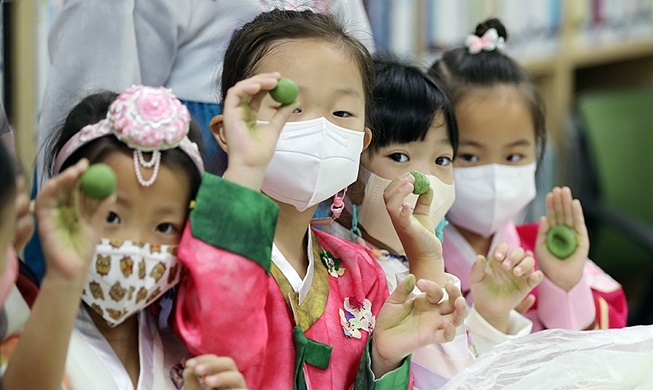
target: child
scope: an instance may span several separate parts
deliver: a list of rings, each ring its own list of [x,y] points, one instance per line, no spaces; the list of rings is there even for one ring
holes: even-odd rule
[[[39,232],[46,245],[44,254],[50,268],[41,285],[41,291],[30,310],[28,306],[29,297],[23,296],[14,285],[18,263],[15,253],[4,241],[0,249],[7,257],[13,271],[13,279],[9,285],[6,280],[2,282],[2,291],[12,291],[3,313],[3,331],[2,358],[9,360],[3,382],[4,388],[60,388],[64,372],[68,343],[74,323],[80,295],[93,253],[94,243],[99,237],[97,227],[102,225],[102,221],[112,203],[111,196],[101,202],[78,196],[76,183],[89,164],[84,159],[47,183],[37,201],[36,208],[39,224]],[[8,205],[5,198],[3,202],[3,230],[16,227],[16,210]],[[2,161],[2,177],[10,171],[11,166]],[[9,188],[6,198],[16,195],[15,188]],[[3,234],[3,240],[12,238],[13,233]],[[33,375],[34,366],[39,367],[39,375]],[[29,314],[23,330],[21,325]]]
[[[190,114],[168,89],[133,86],[118,95],[107,92],[88,96],[70,112],[60,133],[56,135],[50,158],[53,176],[83,158],[93,163],[104,163],[113,169],[117,178],[116,203],[107,214],[100,230],[101,240],[94,248],[93,262],[83,282],[82,304],[79,308],[70,343],[66,369],[72,388],[149,389],[180,388],[183,377],[198,383],[198,376],[208,373],[196,361],[189,364],[198,375],[184,375],[182,362],[187,356],[187,351],[170,330],[165,328],[166,310],[170,310],[169,299],[163,298],[161,320],[159,324],[148,310],[143,310],[177,284],[182,274],[182,266],[177,260],[176,247],[187,216],[188,207],[195,194],[204,170],[197,142],[201,142],[196,129],[190,127]],[[244,387],[241,376],[237,384],[217,383],[215,386]],[[213,380],[206,379],[212,387]]]
[[[587,329],[625,326],[627,308],[622,288],[587,258],[589,244],[581,206],[578,200],[573,200],[569,188],[555,188],[547,197],[547,214],[539,223],[515,227],[512,219],[535,197],[535,171],[537,154],[542,157],[545,140],[544,107],[536,88],[524,69],[500,50],[507,37],[506,30],[497,18],[478,24],[475,34],[467,37],[466,46],[446,52],[431,68],[433,74],[444,81],[455,107],[460,133],[460,145],[454,167],[456,187],[456,200],[447,217],[451,224],[444,229],[444,254],[447,270],[461,278],[463,292],[474,306],[466,322],[489,324],[502,333],[510,332],[508,325],[509,312],[517,306],[533,323],[533,331],[548,328]],[[508,248],[521,248],[528,254],[534,252],[538,268],[545,274],[541,285],[522,302],[523,290],[508,288],[511,284],[494,275],[494,259],[514,266],[514,260],[505,256]],[[576,251],[567,259],[556,258],[546,247],[547,232],[555,225],[566,225],[574,229],[578,242]],[[524,273],[524,269],[515,268],[515,272]],[[486,266],[484,255],[491,259]]]
[[[339,235],[352,239],[369,248],[384,269],[391,291],[396,284],[397,277],[408,272],[408,268],[417,275],[437,281],[445,277],[460,288],[460,281],[453,275],[444,273],[444,264],[440,264],[438,269],[426,269],[406,256],[388,214],[393,211],[392,203],[403,202],[407,194],[397,190],[397,185],[405,180],[404,175],[412,170],[426,174],[432,190],[420,196],[408,195],[407,200],[415,208],[414,215],[419,216],[424,201],[431,204],[431,212],[419,217],[429,234],[439,233],[446,224],[444,216],[454,202],[453,163],[458,142],[458,130],[453,107],[439,86],[419,69],[392,58],[376,58],[377,75],[376,84],[373,92],[375,103],[371,123],[377,135],[362,155],[358,181],[349,192],[345,204],[346,210],[339,220],[324,229],[339,231]],[[433,345],[414,353],[412,363],[415,373],[415,386],[421,388],[436,388],[441,386],[469,363],[470,359],[465,328],[461,326],[454,341],[443,345]],[[507,272],[505,276],[519,283],[529,276],[529,271],[520,279]],[[441,252],[439,241],[436,249]]]
[[[416,280],[409,275],[389,298],[383,271],[363,248],[308,227],[317,205],[355,181],[360,154],[371,138],[366,123],[375,71],[367,49],[345,32],[331,16],[305,12],[275,10],[260,15],[236,33],[225,55],[222,82],[225,115],[213,119],[212,128],[220,145],[229,153],[229,163],[223,179],[206,174],[197,196],[197,203],[181,242],[179,255],[189,269],[189,277],[181,284],[177,304],[177,326],[191,352],[232,356],[252,388],[409,388],[409,354],[424,345],[451,340],[464,315],[464,301],[453,285],[447,284],[449,299],[439,303],[443,295],[438,285],[423,279],[416,284],[426,293],[409,298]],[[400,230],[407,252],[435,267],[438,259],[427,243],[417,240],[409,209],[400,207],[395,220],[402,221]],[[296,102],[286,106],[273,102],[266,92],[276,86],[280,74],[296,82],[300,91]]]

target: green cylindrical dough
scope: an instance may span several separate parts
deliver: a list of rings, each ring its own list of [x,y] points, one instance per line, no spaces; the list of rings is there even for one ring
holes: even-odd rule
[[[115,191],[117,185],[117,181],[115,173],[107,164],[99,163],[90,166],[83,174],[80,181],[80,188],[86,196],[96,199],[103,199]]]
[[[560,259],[565,259],[573,254],[577,247],[577,240],[575,232],[571,227],[564,225],[556,225],[549,229],[546,239],[547,248],[553,255]]]
[[[292,80],[285,78],[281,77],[277,82],[277,86],[273,89],[269,91],[272,98],[283,105],[287,105],[292,103],[296,100],[299,91],[297,86]]]
[[[427,192],[430,186],[430,181],[425,175],[420,172],[416,171],[412,171],[409,173],[415,177],[414,185],[413,194],[419,195],[423,194]]]

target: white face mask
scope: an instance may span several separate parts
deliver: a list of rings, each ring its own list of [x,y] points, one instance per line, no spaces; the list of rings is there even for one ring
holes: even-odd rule
[[[359,209],[358,222],[370,236],[388,246],[397,254],[405,254],[404,250],[387,211],[383,196],[384,191],[391,181],[380,177],[361,166],[359,175],[359,179],[365,183],[365,195]],[[430,218],[436,228],[453,203],[455,198],[454,185],[445,183],[435,176],[427,175],[434,194],[430,210]],[[404,200],[414,208],[419,195],[411,194]]]
[[[525,207],[534,199],[536,194],[535,175],[535,163],[525,165],[515,166],[492,164],[466,168],[454,168],[454,178],[456,185],[456,201],[447,215],[448,219],[455,225],[478,234],[486,238],[492,235],[509,220]]]
[[[312,120],[286,123],[280,135],[275,152],[266,170],[261,190],[273,199],[295,206],[298,211],[302,211],[329,198],[356,180],[365,133],[340,127],[323,117]]]
[[[182,265],[177,258],[176,254],[177,246],[165,245],[140,244],[130,241],[119,241],[104,239],[96,247],[95,256],[86,279],[82,300],[98,313],[111,326],[117,326],[133,314],[139,312],[179,282]]]

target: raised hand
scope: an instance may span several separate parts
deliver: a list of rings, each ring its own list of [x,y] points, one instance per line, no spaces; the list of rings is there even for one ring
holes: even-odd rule
[[[47,277],[56,276],[66,279],[84,280],[96,245],[100,239],[100,229],[105,220],[111,206],[115,201],[115,196],[111,195],[101,201],[86,198],[79,191],[78,181],[89,165],[87,160],[83,159],[48,182],[39,194],[36,203],[36,210],[39,226],[39,232],[44,253],[48,268]]]
[[[417,278],[431,280],[442,286],[446,283],[444,272],[444,261],[442,255],[442,246],[435,234],[435,227],[430,218],[430,207],[434,194],[431,188],[425,193],[418,197],[414,210],[404,200],[413,190],[414,177],[408,173],[393,180],[384,191],[384,199],[386,207],[398,236],[409,261],[411,271]]]
[[[274,153],[277,141],[284,124],[298,103],[282,106],[276,110],[267,124],[257,124],[258,114],[262,106],[262,102],[268,91],[276,87],[280,73],[262,73],[239,82],[229,89],[223,105],[223,121],[218,131],[219,142],[224,141],[229,158],[228,168],[224,177],[239,184],[256,190],[260,189],[264,172]],[[216,132],[216,127],[212,122],[212,131]]]
[[[441,287],[429,280],[421,280],[417,282],[417,287],[425,294],[412,295],[415,284],[415,279],[414,275],[408,275],[397,287],[385,302],[378,315],[374,332],[372,346],[372,370],[377,378],[397,367],[406,356],[418,349],[433,343],[443,343],[453,340],[456,332],[456,327],[463,323],[466,313],[465,301],[460,292],[452,283],[446,283],[445,288],[449,298],[441,302],[444,294]]]
[[[183,373],[184,381],[184,388],[187,390],[199,390],[219,388],[222,389],[246,389],[246,384],[243,375],[239,372],[233,359],[226,357],[221,357],[211,354],[196,356],[186,361],[185,368]]]
[[[536,241],[536,253],[539,267],[547,278],[567,292],[581,280],[589,251],[589,238],[580,201],[572,198],[571,190],[567,187],[556,187],[546,196],[547,216],[541,218],[540,225]],[[572,228],[576,235],[577,247],[575,252],[566,259],[559,259],[551,253],[546,244],[546,238],[550,229],[557,225],[565,225]]]
[[[542,281],[543,275],[541,271],[534,269],[535,262],[531,252],[525,251],[521,248],[516,248],[508,253],[508,245],[503,243],[498,245],[489,260],[479,255],[471,270],[470,279],[471,292],[474,298],[474,305],[479,314],[498,330],[505,333],[507,329],[510,310],[515,309],[526,310],[532,303],[533,298],[529,295],[532,289]]]

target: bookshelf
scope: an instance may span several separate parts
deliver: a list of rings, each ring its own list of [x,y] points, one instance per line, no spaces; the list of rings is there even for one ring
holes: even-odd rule
[[[569,117],[576,94],[589,89],[625,87],[639,85],[653,85],[653,0],[396,0],[368,0],[367,5],[373,30],[379,50],[388,49],[402,56],[414,59],[427,67],[445,49],[460,46],[467,34],[473,31],[477,23],[490,17],[499,17],[507,28],[509,35],[506,50],[523,64],[538,85],[547,107],[547,124],[550,138],[559,152],[564,152]],[[556,184],[565,184],[565,155],[559,154]],[[380,13],[375,7],[391,7]],[[411,25],[408,15],[412,15],[414,21]],[[410,27],[399,29],[401,25]]]

